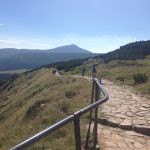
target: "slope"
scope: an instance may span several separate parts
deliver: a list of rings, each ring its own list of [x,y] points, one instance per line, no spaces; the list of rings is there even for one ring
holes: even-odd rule
[[[68,115],[76,111],[85,106],[89,103],[90,95],[90,84],[86,80],[78,79],[70,77],[56,76],[51,75],[51,70],[43,68],[38,70],[25,73],[21,75],[16,79],[4,90],[0,94],[0,130],[3,131],[0,135],[0,149],[3,150],[7,149],[11,147],[34,134],[49,126]],[[69,150],[74,149],[73,125],[69,124],[63,128],[36,144],[29,149],[50,149],[58,150],[62,149]],[[82,124],[83,132],[84,133],[85,128]],[[85,118],[82,119],[85,120]]]
[[[108,64],[102,63],[97,67],[99,74],[101,74],[101,76],[110,80],[113,81],[117,82],[124,85],[129,85],[133,87],[133,88],[137,90],[134,92],[150,97],[150,58],[148,55],[145,59],[129,60],[119,60],[109,61],[111,62],[107,63]],[[147,76],[149,80],[144,83],[140,83],[140,84],[135,83],[133,76],[135,74],[144,74]]]
[[[1,59],[5,59],[15,55],[18,54],[27,52],[27,50],[25,50],[21,49],[21,50],[13,48],[2,48],[4,49],[0,49],[0,55],[1,53],[0,57],[0,61]]]

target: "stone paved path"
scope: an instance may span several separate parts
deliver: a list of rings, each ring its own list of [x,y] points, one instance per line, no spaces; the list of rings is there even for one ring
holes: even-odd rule
[[[104,87],[109,94],[110,98],[109,101],[104,104],[100,107],[100,118],[99,120],[101,124],[105,124],[105,126],[104,125],[100,125],[99,128],[99,139],[100,143],[103,147],[103,149],[101,150],[134,150],[138,149],[145,150],[150,150],[150,99],[147,99],[143,97],[137,95],[133,93],[131,88],[127,86],[119,86],[109,81],[105,80],[103,80],[102,84],[104,84]],[[109,125],[110,126],[106,126],[106,124]],[[143,134],[138,134],[141,133]]]
[[[98,132],[100,133],[98,137],[101,149],[102,150],[150,150],[150,137],[137,133],[133,131],[129,131],[123,130],[117,128],[113,128],[106,126],[104,126],[100,125],[99,128]]]

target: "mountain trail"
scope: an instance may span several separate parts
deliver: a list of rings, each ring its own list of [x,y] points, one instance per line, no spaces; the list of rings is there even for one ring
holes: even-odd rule
[[[118,85],[108,80],[104,79],[103,78],[102,83],[109,95],[109,100],[105,103],[99,107],[99,113],[98,138],[98,142],[101,148],[101,150],[150,150],[150,100],[146,98],[136,94],[134,94],[131,87],[124,85]],[[82,78],[81,76],[77,75],[75,75],[72,77]],[[83,79],[91,80],[87,77],[83,77]]]
[[[150,150],[150,100],[146,98],[133,93],[131,87],[127,86],[119,86],[107,80],[102,80],[102,85],[103,83],[104,87],[109,94],[110,97],[108,101],[101,106],[100,105],[99,112],[99,120],[98,133],[99,137],[98,138],[99,142],[102,147],[102,150],[139,150],[137,149],[144,150]]]

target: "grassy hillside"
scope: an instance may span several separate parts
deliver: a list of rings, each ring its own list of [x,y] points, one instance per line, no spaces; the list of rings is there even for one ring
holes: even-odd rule
[[[21,75],[10,84],[5,90],[0,93],[0,149],[5,150],[15,145],[16,144],[42,130],[70,114],[89,104],[90,98],[90,83],[85,80],[77,78],[59,76],[55,76],[51,75],[51,70],[43,68],[36,71],[25,73]],[[74,149],[73,123],[66,126],[55,132],[51,135],[34,145],[28,149],[37,150],[47,149],[60,150],[70,150]],[[84,121],[86,121],[86,115],[82,120],[82,133],[84,134],[85,128]]]
[[[122,84],[127,84],[132,86],[138,91],[142,94],[145,94],[150,96],[150,57],[149,55],[146,59],[140,60],[141,59],[134,61],[121,60],[111,61],[111,62],[107,64],[103,64],[99,65],[98,70],[100,74],[104,77],[114,81],[117,81]],[[146,75],[149,79],[146,83],[136,84],[133,77],[134,74],[139,74],[137,73],[141,73]]]
[[[97,75],[98,79],[101,75],[103,79],[104,78],[105,78],[123,85],[129,85],[133,87],[136,91],[137,93],[142,94],[146,94],[146,96],[150,97],[150,55],[147,55],[145,59],[129,60],[115,60],[111,61],[108,63],[102,63],[96,60],[92,62],[89,63],[85,62],[86,66],[86,75],[89,75],[91,68],[92,64],[96,64],[97,66]],[[144,74],[148,77],[148,81],[147,81],[144,83],[135,83],[133,76],[135,74]],[[82,65],[79,66],[74,68],[72,68],[65,74],[81,74]]]

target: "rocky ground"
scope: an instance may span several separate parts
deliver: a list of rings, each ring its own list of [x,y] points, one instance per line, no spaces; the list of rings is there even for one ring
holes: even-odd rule
[[[142,134],[137,133],[133,131],[122,130],[118,128],[107,127],[105,126],[100,125],[99,127],[98,134],[99,132],[99,137],[98,137],[101,149],[102,150],[150,150],[150,137]]]
[[[99,142],[103,150],[150,150],[150,100],[142,96],[135,94],[132,92],[132,88],[128,86],[119,86],[107,80],[103,80],[102,83],[109,94],[110,98],[109,101],[102,105],[99,110],[99,123],[100,123],[98,132],[99,136]]]

